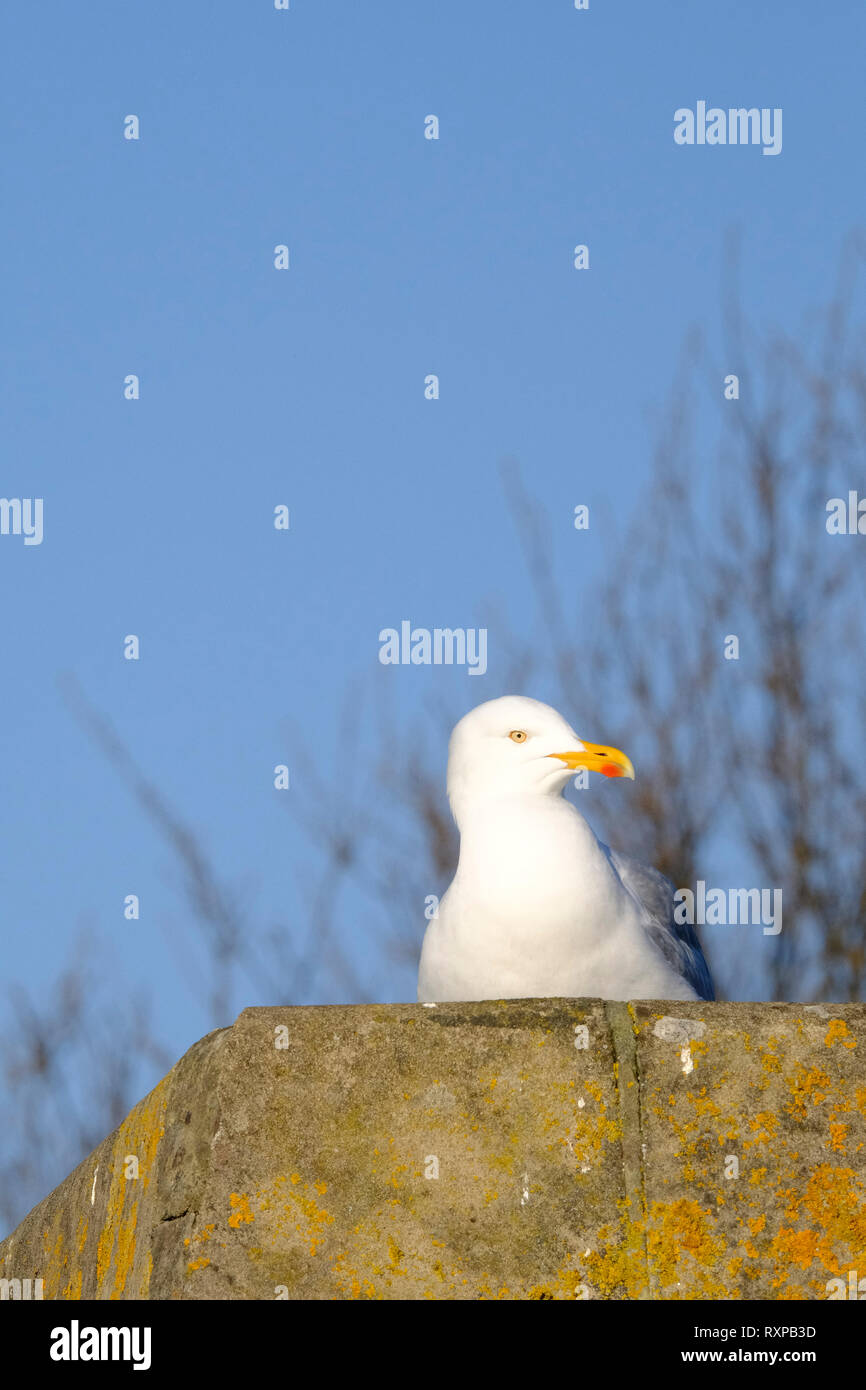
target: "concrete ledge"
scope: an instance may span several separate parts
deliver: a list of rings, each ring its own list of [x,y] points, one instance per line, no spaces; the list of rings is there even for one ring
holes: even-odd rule
[[[866,1006],[528,1000],[466,1004],[247,1009],[233,1026],[201,1039],[111,1136],[0,1244],[0,1279],[43,1279],[45,1298],[66,1299],[636,1299],[720,1298],[827,1299],[830,1280],[866,1275]]]

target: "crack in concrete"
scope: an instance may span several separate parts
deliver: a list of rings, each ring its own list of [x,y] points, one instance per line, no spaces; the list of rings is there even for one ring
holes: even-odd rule
[[[646,1275],[645,1291],[639,1296],[643,1299],[651,1299],[650,1283],[651,1275],[648,1258],[646,1230],[646,1191],[641,1108],[641,1079],[633,1012],[629,1004],[616,1001],[606,1001],[604,1008],[610,1031],[616,1063],[615,1081],[621,1121],[624,1186],[629,1217],[640,1228],[644,1267]]]

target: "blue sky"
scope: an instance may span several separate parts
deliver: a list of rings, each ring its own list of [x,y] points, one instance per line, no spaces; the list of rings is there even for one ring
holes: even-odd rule
[[[377,632],[408,618],[420,626],[476,627],[495,601],[518,629],[533,622],[533,602],[497,477],[502,455],[514,456],[557,523],[556,574],[579,597],[603,563],[603,535],[575,541],[573,506],[587,501],[601,517],[629,517],[650,461],[652,431],[691,324],[717,325],[725,232],[741,230],[744,298],[753,321],[794,327],[828,293],[844,233],[862,220],[862,58],[866,13],[858,3],[603,4],[576,13],[570,0],[304,3],[278,13],[269,0],[161,3],[15,4],[3,16],[2,496],[44,498],[44,543],[0,536],[5,658],[0,869],[4,908],[3,976],[43,995],[85,926],[100,934],[117,998],[139,985],[153,993],[160,1035],[177,1056],[209,1026],[185,982],[172,941],[184,912],[165,847],[63,704],[56,679],[70,671],[232,880],[248,881],[263,919],[299,922],[298,872],[310,852],[270,781],[275,763],[293,765],[296,737],[330,774],[343,699],[354,681],[411,720],[435,693],[462,709],[503,692],[503,651],[491,626],[488,672],[379,665]],[[783,153],[767,158],[756,148],[681,148],[673,142],[674,110],[697,103],[783,108]],[[382,962],[381,999],[412,998],[412,971]],[[127,892],[141,895],[142,920],[126,923],[121,906]],[[272,530],[275,504],[291,507],[290,533]],[[141,660],[123,660],[125,634],[141,637]],[[574,244],[590,246],[590,270],[573,270]],[[291,270],[274,270],[274,246],[290,246]],[[123,399],[126,374],[140,376],[141,400]],[[440,376],[440,400],[424,400],[426,374]],[[122,138],[127,114],[140,117],[140,140]],[[424,116],[440,118],[440,140],[424,140]],[[235,1004],[282,1002],[238,993]],[[302,779],[285,794],[304,802]]]

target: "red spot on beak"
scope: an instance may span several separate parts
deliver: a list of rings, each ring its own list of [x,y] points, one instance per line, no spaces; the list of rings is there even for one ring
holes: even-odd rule
[[[599,770],[602,774],[608,777],[622,777],[624,774],[622,769],[615,764],[609,762],[603,764]]]

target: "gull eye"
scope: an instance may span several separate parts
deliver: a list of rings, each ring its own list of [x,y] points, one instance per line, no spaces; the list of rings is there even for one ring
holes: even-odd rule
[[[509,738],[516,743],[522,743],[526,741],[527,735],[525,731],[519,730],[512,730],[509,735]]]

